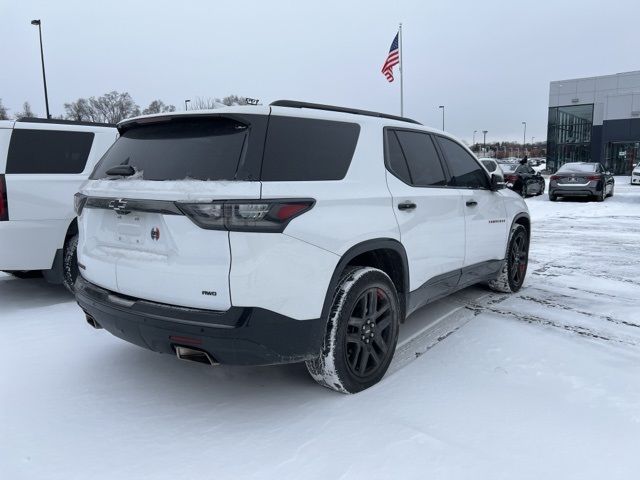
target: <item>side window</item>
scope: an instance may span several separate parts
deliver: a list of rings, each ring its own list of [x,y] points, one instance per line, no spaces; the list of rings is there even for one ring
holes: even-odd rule
[[[489,184],[487,176],[484,170],[480,167],[475,159],[459,144],[447,138],[437,136],[438,140],[446,159],[451,174],[450,185],[453,186],[471,188],[489,188]]]
[[[411,179],[405,158],[395,132],[392,130],[387,130],[387,161],[389,170],[396,176],[403,181],[408,184],[412,183]]]
[[[6,173],[23,174],[66,174],[81,173],[84,169],[93,142],[94,134],[89,132],[14,129],[12,133],[6,165]]]
[[[358,140],[360,129],[359,124],[324,120],[277,116],[271,116],[269,122],[261,175],[262,181],[302,181],[339,180],[345,177],[351,162]]]
[[[425,133],[400,130],[395,131],[408,166],[412,186],[443,186],[447,183],[445,177],[436,148],[430,135]]]

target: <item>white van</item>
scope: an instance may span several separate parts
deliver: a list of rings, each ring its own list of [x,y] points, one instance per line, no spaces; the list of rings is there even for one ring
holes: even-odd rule
[[[34,271],[42,271],[46,280],[52,283],[63,283],[69,288],[73,285],[77,271],[76,261],[77,227],[73,199],[80,186],[89,176],[97,162],[117,138],[117,131],[112,125],[49,119],[26,119],[17,121],[0,121],[0,270],[22,276]]]

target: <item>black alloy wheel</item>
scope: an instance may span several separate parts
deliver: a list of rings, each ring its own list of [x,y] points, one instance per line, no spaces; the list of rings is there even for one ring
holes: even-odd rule
[[[519,228],[513,235],[509,251],[509,279],[514,291],[520,288],[525,278],[528,262],[528,248],[527,235],[524,228]]]
[[[399,324],[403,311],[395,284],[385,272],[372,267],[353,266],[348,268],[342,273],[333,297],[331,312],[328,319],[327,332],[322,350],[317,357],[306,361],[307,368],[312,377],[323,386],[342,393],[356,393],[371,387],[382,379],[393,358],[398,338]]]
[[[383,289],[375,287],[364,291],[356,301],[348,319],[347,330],[344,340],[344,351],[346,363],[351,374],[359,378],[365,379],[376,373],[382,365],[386,364],[389,356],[392,352],[393,330],[391,304],[388,296]]]

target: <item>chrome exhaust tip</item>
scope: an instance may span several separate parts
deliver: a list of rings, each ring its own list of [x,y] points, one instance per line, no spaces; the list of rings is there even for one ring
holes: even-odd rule
[[[87,323],[91,326],[96,329],[101,329],[103,328],[93,317],[88,314],[85,313]]]
[[[176,355],[179,359],[189,361],[210,365],[212,366],[219,365],[208,353],[204,351],[182,346],[175,346]]]

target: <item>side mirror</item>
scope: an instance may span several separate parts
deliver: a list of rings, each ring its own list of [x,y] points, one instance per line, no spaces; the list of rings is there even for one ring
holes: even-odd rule
[[[506,188],[505,187],[505,183],[503,178],[499,175],[494,173],[495,174],[491,174],[491,181],[490,179],[491,187],[491,191],[495,191]]]

